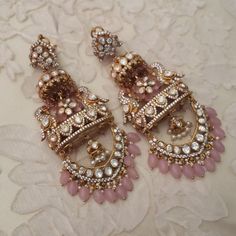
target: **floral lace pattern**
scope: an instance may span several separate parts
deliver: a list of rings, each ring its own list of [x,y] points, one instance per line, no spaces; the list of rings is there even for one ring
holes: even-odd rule
[[[0,1],[0,98],[8,100],[2,104],[1,111],[7,111],[11,121],[4,113],[0,119],[0,154],[3,160],[0,164],[0,194],[3,198],[0,214],[0,236],[77,235],[102,236],[115,235],[151,235],[176,236],[180,235],[203,236],[234,235],[236,230],[236,215],[235,196],[231,195],[231,190],[235,187],[236,175],[235,141],[236,137],[236,110],[235,83],[236,61],[235,28],[236,2],[232,0],[221,0],[213,1],[199,0],[187,1],[159,0],[116,1],[108,0],[102,1],[68,0],[34,1]],[[161,175],[158,171],[150,172],[147,166],[147,145],[144,141],[140,143],[143,155],[137,159],[137,167],[140,177],[128,199],[114,204],[104,204],[100,206],[92,201],[84,204],[77,198],[72,197],[59,185],[59,176],[60,162],[45,143],[40,143],[40,136],[36,122],[32,122],[33,118],[33,109],[38,101],[35,88],[38,72],[33,72],[28,65],[29,46],[41,32],[58,44],[60,61],[63,66],[80,85],[86,85],[92,90],[110,99],[109,105],[119,123],[122,123],[121,111],[118,107],[117,88],[109,77],[110,65],[105,62],[101,65],[93,55],[90,43],[90,28],[95,25],[100,25],[119,35],[120,40],[124,42],[124,48],[138,52],[150,63],[157,60],[170,68],[186,73],[187,83],[194,92],[199,101],[216,108],[227,132],[226,151],[216,173],[194,181],[184,180],[179,181],[167,176]],[[14,104],[23,107],[18,116],[13,118]],[[34,125],[35,129],[29,129],[29,123]],[[14,98],[13,87],[18,94]],[[10,123],[20,123],[24,125],[10,125]],[[6,188],[6,182],[13,187]],[[11,216],[8,220],[4,215]],[[7,107],[12,105],[12,111]],[[32,107],[32,117],[29,111]],[[23,116],[24,111],[28,116]]]

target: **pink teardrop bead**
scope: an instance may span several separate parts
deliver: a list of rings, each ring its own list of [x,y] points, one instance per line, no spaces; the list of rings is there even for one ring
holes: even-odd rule
[[[214,158],[214,161],[219,162],[221,161],[221,159],[220,155],[217,151],[213,149],[213,150],[210,151],[210,156],[213,160]]]
[[[194,177],[194,173],[193,168],[189,165],[184,165],[182,169],[182,171],[185,176],[186,177],[190,179],[193,179]]]
[[[118,197],[124,200],[127,198],[127,193],[126,189],[122,186],[118,186],[116,189],[116,194],[117,192]]]
[[[104,192],[105,199],[110,202],[113,203],[116,201],[118,196],[117,195],[115,191],[111,189],[105,189]]]
[[[94,200],[99,204],[102,204],[103,203],[105,199],[104,194],[102,191],[97,189],[98,190],[94,190],[93,195]]]
[[[67,185],[67,189],[69,193],[71,196],[75,196],[78,192],[78,186],[77,182],[73,181],[69,182]]]
[[[181,176],[181,169],[179,165],[177,164],[171,164],[169,170],[170,168],[170,172],[171,174],[174,178],[179,179]]]
[[[204,177],[205,173],[205,172],[204,168],[199,164],[198,163],[194,164],[193,169],[196,176],[200,177]]]
[[[123,187],[128,191],[132,191],[133,189],[133,184],[129,177],[124,177],[121,181]]]
[[[223,153],[225,151],[225,147],[224,146],[220,140],[215,140],[213,143],[213,145],[216,150],[217,151],[221,153]]]
[[[215,137],[219,137],[217,138],[221,139],[225,138],[225,134],[224,130],[219,127],[218,127],[214,128],[214,130],[212,132],[212,133],[214,136]]]
[[[134,167],[134,159],[129,155],[127,155],[124,159],[125,166],[126,165],[130,167]]]
[[[90,192],[88,188],[86,187],[81,187],[79,190],[79,196],[81,200],[85,202],[89,199],[90,195]]]
[[[158,160],[157,156],[153,154],[149,154],[148,160],[148,164],[151,169],[153,169],[157,167],[158,165]]]
[[[139,177],[138,173],[137,172],[134,168],[129,167],[128,169],[127,167],[128,176],[132,179],[138,179]]]
[[[218,117],[213,117],[210,119],[210,123],[215,127],[217,127],[221,126],[221,123],[220,119],[216,118]]]
[[[204,162],[205,164],[206,169],[210,172],[214,172],[216,167],[215,168],[215,163],[213,159],[211,158],[206,158]]]
[[[141,152],[138,146],[134,144],[129,144],[128,147],[129,154],[130,153],[134,155],[140,155],[141,153]]]
[[[61,172],[60,181],[61,185],[66,185],[69,181],[70,183],[70,173],[68,171],[64,170]]]
[[[210,107],[206,107],[206,110],[209,117],[213,117],[217,116],[217,113],[215,109]]]
[[[129,141],[135,143],[141,140],[138,134],[134,132],[131,132],[127,134],[127,137]]]
[[[168,172],[169,168],[168,166],[168,162],[166,160],[162,159],[160,160],[158,160],[158,167],[160,171],[160,172],[164,174]]]

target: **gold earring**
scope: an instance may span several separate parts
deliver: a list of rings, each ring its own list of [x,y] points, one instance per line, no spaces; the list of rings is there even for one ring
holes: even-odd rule
[[[119,100],[123,108],[124,114],[124,122],[131,122],[134,128],[146,136],[150,146],[148,162],[151,169],[158,167],[161,173],[165,173],[170,172],[174,178],[179,178],[183,175],[191,179],[196,176],[203,177],[206,170],[211,172],[215,170],[215,163],[220,161],[220,155],[225,149],[222,140],[225,136],[224,131],[220,128],[221,122],[217,117],[216,112],[213,108],[202,106],[194,97],[188,87],[183,81],[183,75],[166,69],[162,64],[155,62],[150,65],[138,54],[131,52],[127,52],[114,57],[111,69],[111,76],[120,87]],[[160,135],[157,136],[154,131],[160,124],[163,120],[167,119],[172,116],[169,128],[169,133],[175,138],[169,142],[161,139]],[[115,37],[118,42],[118,37],[113,35],[101,27],[96,27],[94,29],[99,28],[99,35],[93,34],[92,37],[94,53],[96,55],[103,37]],[[183,107],[192,112],[195,118],[195,124],[193,128],[190,122],[185,122],[183,118],[179,118],[175,114],[181,111]],[[180,139],[190,134],[191,137],[187,141],[180,143],[175,142],[176,138]],[[192,133],[190,129],[193,129]]]
[[[140,140],[136,133],[127,134],[116,125],[112,114],[106,106],[108,100],[100,97],[92,93],[88,88],[77,86],[68,73],[59,68],[59,63],[57,62],[56,47],[46,37],[39,35],[38,40],[31,46],[29,58],[32,66],[43,70],[43,74],[40,76],[37,87],[39,96],[45,104],[37,110],[35,115],[41,126],[42,140],[47,140],[49,146],[62,160],[61,184],[66,186],[69,193],[74,196],[78,193],[79,197],[86,202],[92,195],[97,203],[102,203],[106,200],[110,202],[114,202],[119,199],[126,199],[127,193],[133,189],[133,185],[132,180],[138,178],[134,163],[134,157],[140,154],[140,150],[134,143]],[[76,147],[80,147],[87,142],[87,154],[89,161],[89,165],[84,165],[71,159],[71,154]],[[111,147],[106,147],[97,138],[100,132],[105,130],[110,130],[112,135],[113,143]]]

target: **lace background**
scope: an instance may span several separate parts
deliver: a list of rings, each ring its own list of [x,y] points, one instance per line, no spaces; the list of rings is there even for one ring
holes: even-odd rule
[[[65,235],[69,236],[80,235],[96,236],[121,235],[195,236],[234,236],[236,232],[236,203],[235,199],[236,175],[236,77],[236,0],[136,0],[132,1],[124,0],[113,1],[109,0],[50,0],[1,0],[0,5],[0,141],[0,235],[27,236]],[[90,46],[90,28],[97,24],[117,33],[127,49],[138,52],[150,63],[157,60],[167,66],[180,72],[185,72],[187,83],[201,102],[216,107],[228,136],[225,141],[226,151],[214,174],[207,173],[205,178],[192,181],[183,178],[180,182],[169,176],[162,175],[156,170],[152,172],[147,168],[147,144],[145,140],[141,141],[142,156],[136,159],[140,178],[135,182],[134,189],[126,201],[120,201],[114,205],[108,204],[98,205],[91,200],[85,205],[77,197],[71,198],[64,189],[60,187],[58,174],[60,167],[59,161],[44,143],[40,143],[38,124],[32,116],[39,103],[35,91],[35,86],[39,73],[32,70],[29,66],[28,54],[30,45],[36,38],[39,33],[45,34],[55,42],[57,42],[61,64],[79,84],[87,86],[96,93],[110,99],[110,106],[118,122],[122,127],[121,114],[116,95],[118,90],[109,78],[109,65],[101,65],[93,55]],[[131,126],[125,129],[132,130]]]

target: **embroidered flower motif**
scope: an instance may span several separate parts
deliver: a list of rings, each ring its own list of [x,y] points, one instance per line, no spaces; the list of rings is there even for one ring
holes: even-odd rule
[[[58,113],[59,115],[63,114],[67,114],[65,115],[69,116],[73,114],[73,109],[75,109],[77,105],[77,103],[69,98],[65,99],[64,101],[60,101],[58,104],[59,110],[58,108]]]
[[[142,78],[137,80],[134,86],[134,92],[137,97],[142,100],[148,100],[154,96],[156,96],[155,95],[159,88],[160,87],[159,82],[153,79],[151,79],[146,76]]]

